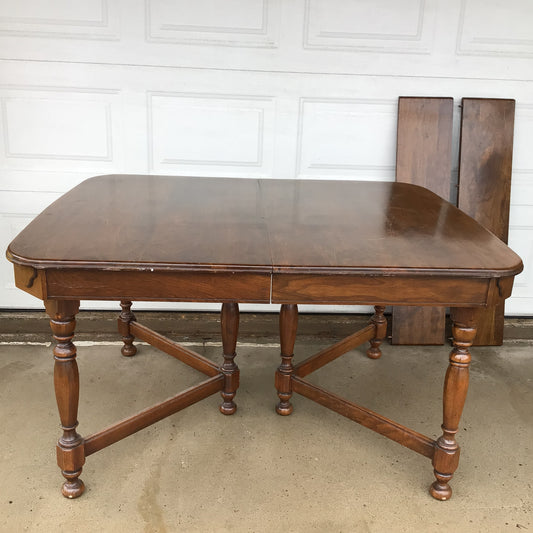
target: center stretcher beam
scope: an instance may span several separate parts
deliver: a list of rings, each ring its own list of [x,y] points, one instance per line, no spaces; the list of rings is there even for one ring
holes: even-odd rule
[[[421,434],[403,426],[366,408],[360,406],[293,375],[291,380],[293,391],[334,411],[418,453],[432,459],[435,451],[435,441]]]
[[[84,444],[85,456],[88,456],[106,447],[179,411],[223,389],[225,379],[223,373],[204,381],[198,385],[191,387],[164,401],[146,409],[97,433],[85,439]]]
[[[176,358],[191,367],[209,376],[215,376],[221,372],[220,367],[212,361],[193,351],[186,348],[143,325],[135,321],[129,323],[130,333],[137,338],[146,342],[164,352]]]
[[[304,377],[339,357],[345,353],[366,342],[373,338],[376,328],[375,324],[371,323],[364,328],[351,335],[311,356],[294,366],[294,374],[300,377]]]

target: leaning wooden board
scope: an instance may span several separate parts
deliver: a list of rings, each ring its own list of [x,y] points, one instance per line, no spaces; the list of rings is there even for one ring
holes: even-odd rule
[[[507,244],[508,238],[512,162],[515,101],[510,99],[462,98],[462,113],[459,174],[458,207],[479,222]],[[478,330],[474,345],[501,345],[503,341],[504,313],[504,302],[495,307],[488,309],[480,316]]]
[[[429,189],[446,200],[450,201],[453,98],[407,97],[399,97],[398,118],[396,181],[416,184]],[[403,306],[393,308],[392,335],[392,344],[414,344],[418,345],[443,344],[445,336],[445,308]]]

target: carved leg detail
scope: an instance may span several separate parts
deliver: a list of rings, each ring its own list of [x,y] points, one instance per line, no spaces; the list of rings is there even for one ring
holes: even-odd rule
[[[279,399],[280,400],[276,407],[277,413],[284,416],[292,414],[293,407],[290,401],[292,394],[292,388],[291,379],[294,369],[292,364],[292,360],[294,353],[294,347],[297,329],[298,309],[296,304],[282,304],[280,314],[280,333],[281,355],[281,363],[276,372],[275,381]]]
[[[53,351],[55,360],[54,371],[54,382],[56,398],[63,433],[59,440],[56,448],[58,464],[66,481],[62,488],[63,496],[70,498],[76,498],[84,492],[84,484],[79,478],[85,461],[84,442],[82,437],[76,432],[79,395],[79,377],[76,359],[76,348],[72,342],[75,326],[75,316],[79,309],[79,301],[57,301],[47,300],[45,304],[47,312],[51,319],[50,324],[56,344]]]
[[[374,338],[370,340],[370,347],[367,351],[367,356],[372,359],[377,359],[381,357],[382,353],[380,347],[381,344],[386,335],[387,325],[387,321],[384,315],[385,307],[383,306],[374,306],[375,313],[369,321],[374,324],[376,328]]]
[[[123,300],[119,303],[122,309],[118,319],[118,329],[124,343],[124,345],[121,349],[122,355],[129,357],[133,356],[137,353],[137,349],[133,344],[135,337],[131,334],[129,326],[130,322],[136,320],[135,316],[131,310],[132,301]]]
[[[221,321],[224,362],[221,369],[225,377],[224,388],[221,393],[223,401],[220,407],[221,414],[230,415],[236,411],[236,405],[233,400],[239,385],[239,371],[238,367],[234,361],[236,354],[236,346],[238,334],[239,318],[239,308],[237,303],[224,303],[222,306],[221,317]]]
[[[456,436],[468,389],[469,373],[469,367],[471,359],[469,348],[473,343],[476,333],[476,319],[477,313],[475,309],[461,308],[451,308],[451,314],[453,325],[453,347],[449,359],[449,364],[445,379],[443,399],[443,422],[442,426],[443,434],[436,442],[435,453],[433,459],[434,473],[437,480],[430,486],[430,493],[436,500],[447,500],[451,497],[452,491],[449,482],[458,466],[460,450],[456,440]]]

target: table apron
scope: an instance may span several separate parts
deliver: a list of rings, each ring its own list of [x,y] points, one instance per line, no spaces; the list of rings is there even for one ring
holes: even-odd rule
[[[495,305],[510,295],[514,277],[500,278],[477,278],[473,277],[414,275],[410,276],[346,274],[296,274],[218,270],[194,272],[190,271],[143,270],[51,269],[37,271],[30,267],[15,265],[15,279],[18,287],[42,299],[116,300],[127,299],[134,301],[171,301],[214,302],[324,304],[353,305],[391,305],[484,307]]]
[[[400,276],[323,275],[303,274],[274,274],[272,285],[272,303],[355,304],[367,305],[466,306],[489,306],[498,296],[496,279],[479,278],[417,276]]]
[[[266,273],[217,271],[210,272],[140,271],[114,271],[71,269],[60,270],[48,269],[46,275],[47,297],[51,299],[128,299],[134,301],[168,301],[231,302],[270,303],[271,274]]]

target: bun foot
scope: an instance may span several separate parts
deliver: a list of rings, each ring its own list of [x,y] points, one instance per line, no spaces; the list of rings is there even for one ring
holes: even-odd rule
[[[225,399],[225,400],[219,407],[220,412],[225,415],[231,415],[235,413],[237,409],[237,407],[235,403],[230,399],[229,401]]]
[[[375,359],[379,359],[382,355],[380,348],[372,346],[368,349],[366,353],[368,358]]]
[[[280,415],[282,416],[286,416],[290,415],[293,411],[293,406],[288,400],[286,401],[281,401],[277,404],[276,408],[276,412]]]
[[[80,472],[73,473],[62,472],[63,476],[68,480],[62,485],[62,492],[63,496],[70,499],[74,499],[82,495],[85,490],[85,486],[82,480],[77,477]]]
[[[126,340],[122,339],[125,343],[123,347],[121,348],[121,352],[123,356],[128,357],[134,356],[137,352],[137,347],[134,345],[130,343],[133,342],[133,337],[132,337],[131,341]]]
[[[433,498],[441,501],[445,501],[450,499],[452,495],[452,490],[449,484],[445,482],[444,483],[438,482],[440,481],[435,481],[430,487],[429,492]]]

